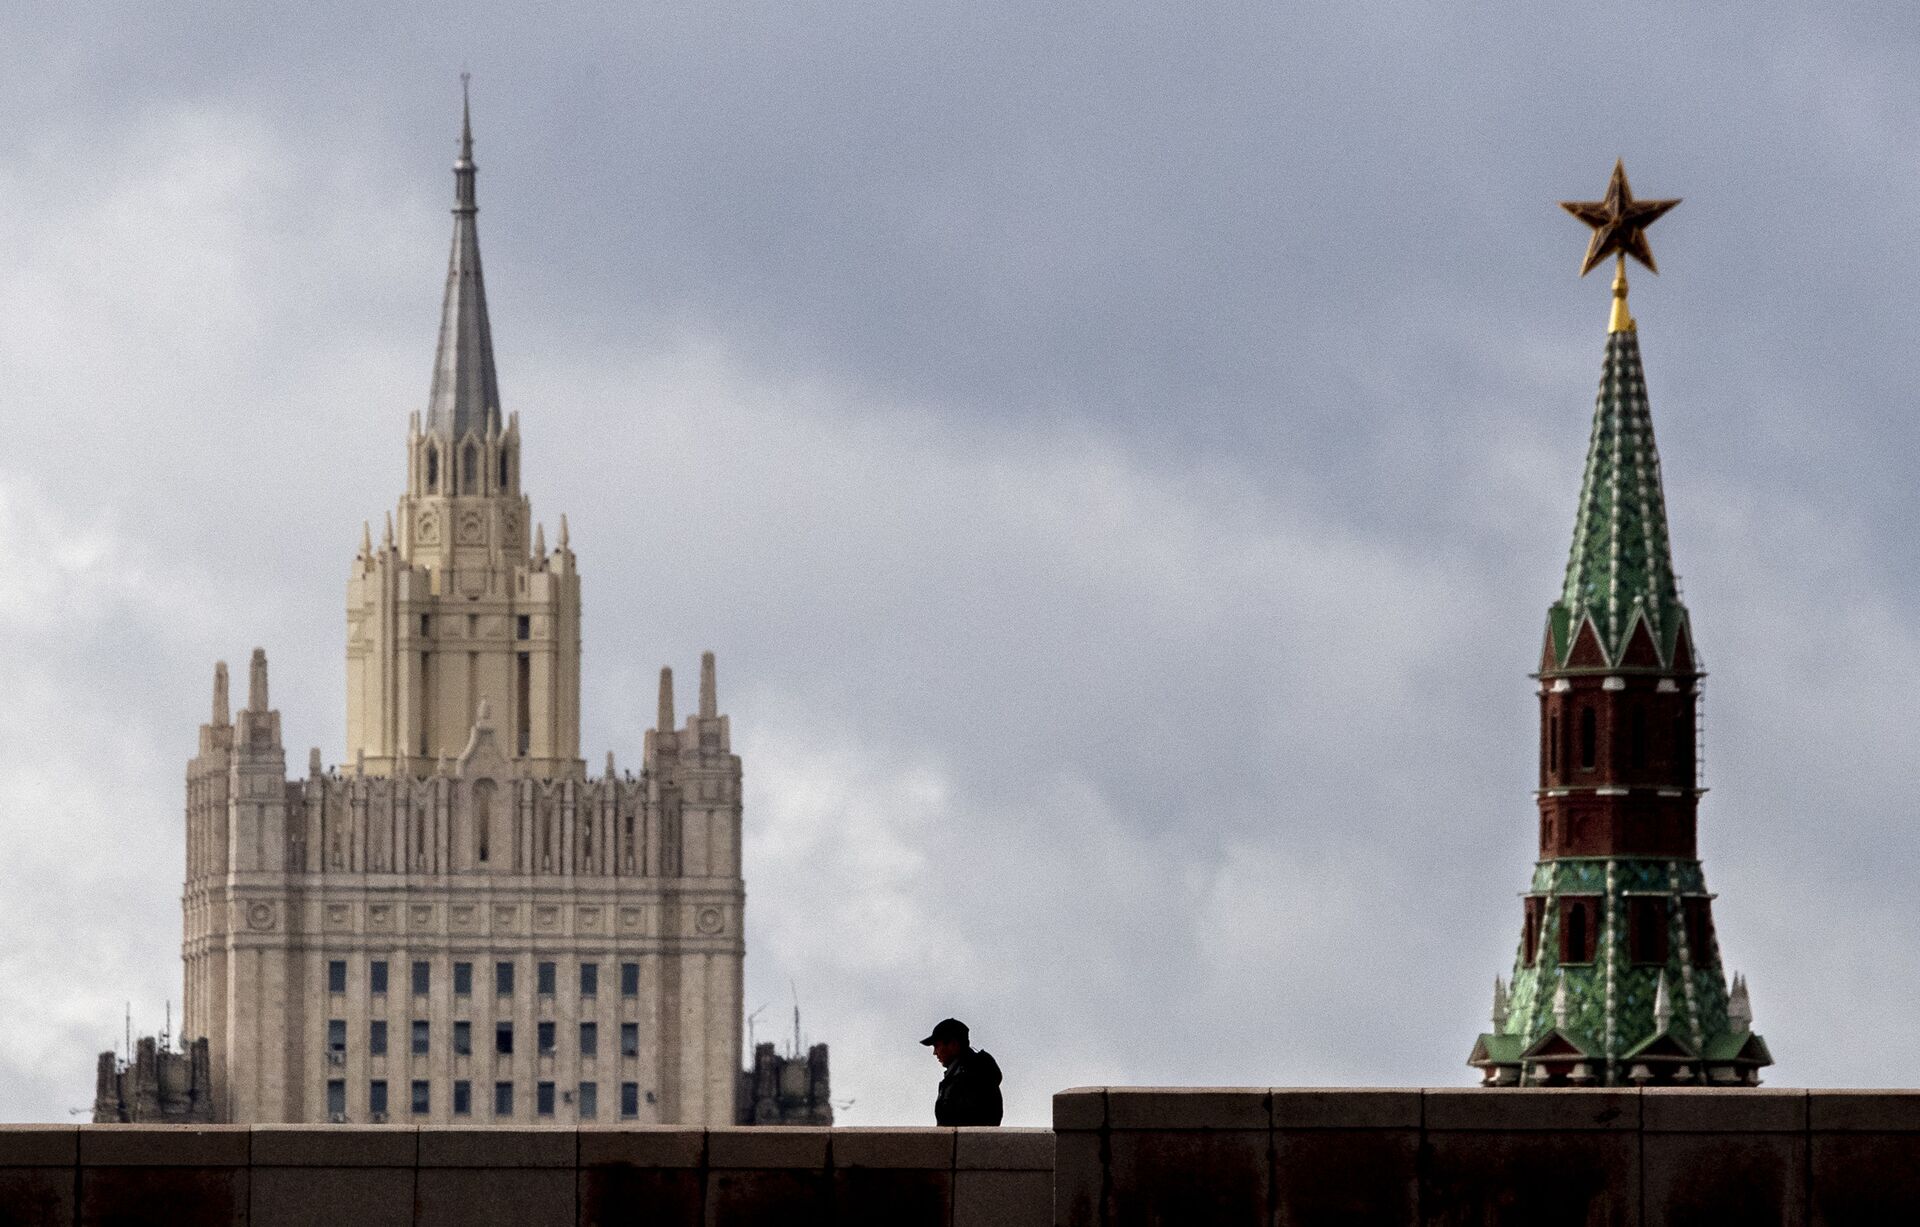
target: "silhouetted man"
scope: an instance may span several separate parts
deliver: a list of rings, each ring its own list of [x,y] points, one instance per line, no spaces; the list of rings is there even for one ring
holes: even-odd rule
[[[1001,1071],[991,1054],[970,1047],[968,1026],[956,1019],[949,1018],[940,1022],[921,1043],[930,1047],[945,1070],[936,1099],[936,1123],[941,1126],[998,1126],[1002,1120]]]

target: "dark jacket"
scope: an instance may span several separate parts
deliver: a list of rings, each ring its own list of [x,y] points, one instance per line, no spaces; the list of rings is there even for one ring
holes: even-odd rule
[[[936,1123],[941,1126],[998,1126],[1002,1120],[1003,1108],[1000,1086],[1002,1074],[994,1058],[987,1052],[970,1048],[958,1055],[946,1069],[940,1084],[936,1104]]]

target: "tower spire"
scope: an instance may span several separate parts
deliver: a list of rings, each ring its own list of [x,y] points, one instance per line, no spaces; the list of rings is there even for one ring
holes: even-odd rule
[[[462,73],[462,125],[458,157],[453,167],[456,181],[453,236],[443,303],[443,311],[427,417],[427,432],[458,440],[472,430],[483,437],[500,426],[499,398],[477,235],[476,168],[473,160],[467,73]]]

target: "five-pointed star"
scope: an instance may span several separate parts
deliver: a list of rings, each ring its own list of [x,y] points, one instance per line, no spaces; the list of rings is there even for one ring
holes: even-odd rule
[[[1614,253],[1632,256],[1650,271],[1658,272],[1644,233],[1646,228],[1681,201],[1677,199],[1641,201],[1633,200],[1622,162],[1617,160],[1604,199],[1596,202],[1561,202],[1563,208],[1594,229],[1581,271],[1582,277]]]

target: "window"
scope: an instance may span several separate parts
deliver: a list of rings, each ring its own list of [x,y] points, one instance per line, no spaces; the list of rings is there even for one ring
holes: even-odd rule
[[[1664,965],[1668,958],[1668,907],[1665,898],[1649,896],[1634,896],[1629,898],[1629,938],[1632,961],[1637,964],[1651,964]]]
[[[1597,724],[1595,710],[1591,707],[1585,707],[1581,710],[1580,731],[1580,760],[1582,770],[1591,770],[1595,768],[1597,757]]]
[[[580,1054],[584,1057],[592,1057],[597,1056],[597,1023],[588,1021],[579,1023]]]
[[[387,1052],[387,1024],[385,1020],[372,1020],[369,1025],[369,1051],[371,1055],[384,1056]]]
[[[501,489],[507,488],[509,478],[509,456],[503,449],[498,458],[498,484]]]
[[[557,973],[556,964],[552,962],[542,962],[537,965],[537,992],[544,996],[552,996],[556,993]]]
[[[454,992],[456,996],[470,996],[472,991],[472,962],[455,962],[453,969]]]
[[[1701,896],[1683,898],[1683,921],[1686,932],[1690,961],[1696,966],[1706,965],[1710,960],[1714,939],[1709,899]]]
[[[427,614],[421,614],[419,617],[419,635],[423,638],[427,638],[431,636],[431,617]],[[425,655],[423,652],[423,666],[425,663]]]
[[[417,1020],[412,1021],[411,1034],[411,1053],[417,1056],[429,1054],[430,1029],[428,1020]]]
[[[496,1054],[511,1055],[514,1050],[513,1023],[509,1021],[498,1021],[496,1025]]]
[[[1548,768],[1550,774],[1557,774],[1560,769],[1560,723],[1559,714],[1556,710],[1549,716],[1548,745]]]
[[[453,1086],[453,1100],[452,1111],[455,1116],[466,1116],[471,1114],[471,1085],[469,1080],[456,1080]]]
[[[536,1114],[543,1117],[550,1117],[554,1115],[555,1107],[555,1083],[548,1081],[537,1082],[536,1091]]]
[[[621,1055],[625,1057],[637,1057],[639,1053],[639,1031],[637,1023],[628,1022],[621,1024]]]
[[[514,965],[510,962],[498,962],[496,966],[496,993],[500,996],[511,996],[514,991]]]
[[[556,1048],[556,1024],[551,1021],[540,1021],[537,1025],[537,1048],[540,1055],[552,1055]]]
[[[346,989],[346,962],[342,960],[331,960],[328,965],[328,992],[333,993],[344,993]]]
[[[327,1083],[327,1108],[330,1119],[337,1120],[344,1119],[346,1108],[346,1085],[344,1079],[330,1079]]]
[[[345,1053],[347,1045],[346,1030],[347,1023],[342,1019],[331,1019],[327,1025],[327,1036],[328,1052],[333,1053]]]
[[[370,1113],[377,1116],[386,1114],[388,1110],[388,1084],[384,1079],[371,1081],[369,1085],[369,1097],[368,1104]]]
[[[578,1117],[582,1120],[593,1120],[597,1118],[597,1084],[592,1082],[581,1082],[578,1087],[577,1098]]]
[[[1596,937],[1598,930],[1597,899],[1581,896],[1561,898],[1561,961],[1567,963],[1591,963],[1594,958]]]
[[[1523,944],[1523,960],[1525,965],[1532,966],[1536,963],[1542,923],[1544,900],[1538,896],[1527,896],[1524,901]]]
[[[461,489],[463,493],[475,493],[478,487],[477,468],[477,451],[470,443],[464,450],[462,456]]]
[[[582,963],[580,967],[580,992],[582,997],[597,997],[598,979],[598,963]]]
[[[1644,769],[1647,765],[1648,754],[1646,713],[1643,707],[1636,706],[1632,711],[1630,719],[1630,759],[1632,767],[1636,769]]]
[[[439,473],[439,459],[437,448],[430,445],[427,450],[426,456],[427,478],[427,489],[429,493],[436,493],[437,489]]]
[[[620,1113],[623,1119],[632,1119],[638,1116],[638,1105],[639,1101],[638,1086],[637,1082],[622,1082],[620,1090]]]
[[[471,1022],[466,1020],[454,1021],[452,1041],[454,1054],[463,1056],[471,1054]]]
[[[530,615],[518,615],[516,619],[516,638],[520,640],[530,640]]]
[[[523,756],[529,753],[531,721],[531,672],[530,653],[520,651],[516,656],[515,712],[516,730],[516,749],[518,754]]]
[[[373,960],[370,965],[370,993],[377,995],[385,995],[388,991],[388,964],[386,960]]]
[[[424,1115],[430,1112],[430,1084],[428,1080],[418,1079],[411,1082],[411,1112],[416,1115]]]
[[[639,992],[639,966],[637,962],[626,962],[621,964],[621,995],[628,998],[637,997]]]
[[[427,961],[414,961],[412,965],[412,994],[423,996],[428,994],[430,990],[430,976],[431,964]]]
[[[513,1116],[514,1107],[514,1091],[513,1084],[509,1081],[496,1082],[494,1098],[494,1112],[496,1117],[505,1118]]]

